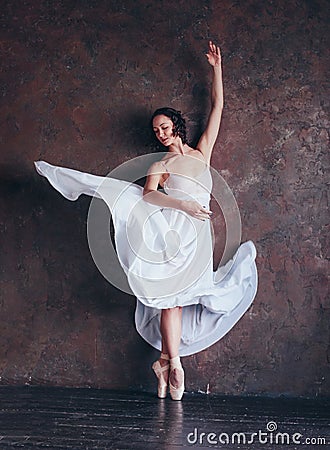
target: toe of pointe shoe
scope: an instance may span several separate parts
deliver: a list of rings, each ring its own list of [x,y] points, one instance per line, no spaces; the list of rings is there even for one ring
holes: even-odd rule
[[[184,385],[177,388],[176,388],[170,384],[170,391],[171,399],[177,401],[182,399],[184,393],[184,389],[185,389]]]
[[[167,390],[168,386],[167,385],[165,386],[159,386],[158,389],[158,398],[162,399],[166,398],[167,394]]]

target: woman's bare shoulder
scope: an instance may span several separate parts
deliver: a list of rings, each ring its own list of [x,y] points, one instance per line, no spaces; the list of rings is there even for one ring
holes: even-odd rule
[[[160,160],[155,162],[149,167],[148,171],[148,175],[160,175],[164,173],[165,171],[164,163]]]

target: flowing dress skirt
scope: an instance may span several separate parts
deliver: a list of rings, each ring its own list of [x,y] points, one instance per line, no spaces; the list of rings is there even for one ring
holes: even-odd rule
[[[48,179],[49,183],[67,199],[73,201],[83,194],[101,199],[109,206],[114,225],[116,252],[120,266],[124,272],[131,291],[137,299],[135,317],[136,329],[143,338],[156,349],[161,349],[160,319],[161,309],[183,306],[182,325],[182,334],[179,352],[181,356],[191,355],[205,349],[219,340],[233,327],[249,308],[256,294],[257,289],[256,248],[251,240],[240,245],[232,259],[222,266],[213,271],[213,251],[210,221],[194,219],[181,211],[169,208],[163,208],[148,203],[143,199],[142,188],[136,184],[114,178],[98,176],[63,167],[55,166],[43,161],[36,161],[35,165],[37,172]],[[180,198],[193,198],[205,206],[209,206],[210,196],[195,180],[185,180],[181,177],[171,176],[165,190],[167,194]],[[209,173],[204,173],[201,178],[205,177],[207,185]]]

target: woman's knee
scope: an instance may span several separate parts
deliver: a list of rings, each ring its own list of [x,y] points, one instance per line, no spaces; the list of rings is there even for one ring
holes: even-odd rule
[[[163,314],[168,315],[175,315],[181,313],[182,309],[182,307],[180,306],[176,306],[176,307],[164,309],[162,311]]]

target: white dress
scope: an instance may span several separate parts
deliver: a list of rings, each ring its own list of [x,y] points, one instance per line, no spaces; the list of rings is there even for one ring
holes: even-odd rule
[[[181,356],[191,355],[209,347],[223,337],[245,313],[252,303],[257,291],[257,271],[255,263],[256,251],[253,242],[248,241],[240,245],[233,258],[213,272],[213,250],[210,220],[201,221],[177,209],[156,206],[145,201],[142,194],[143,188],[133,183],[113,178],[97,176],[71,169],[52,165],[44,161],[39,161],[34,163],[38,173],[46,177],[52,186],[66,198],[73,201],[83,194],[103,199],[110,209],[114,225],[116,250],[119,262],[126,275],[128,283],[137,300],[135,316],[136,329],[143,338],[156,349],[161,350],[160,318],[161,310],[178,306],[183,306],[181,343],[179,351]],[[209,207],[212,184],[212,178],[208,168],[198,176],[192,179],[178,174],[170,174],[163,186],[168,195],[181,199],[194,199],[204,206]]]

